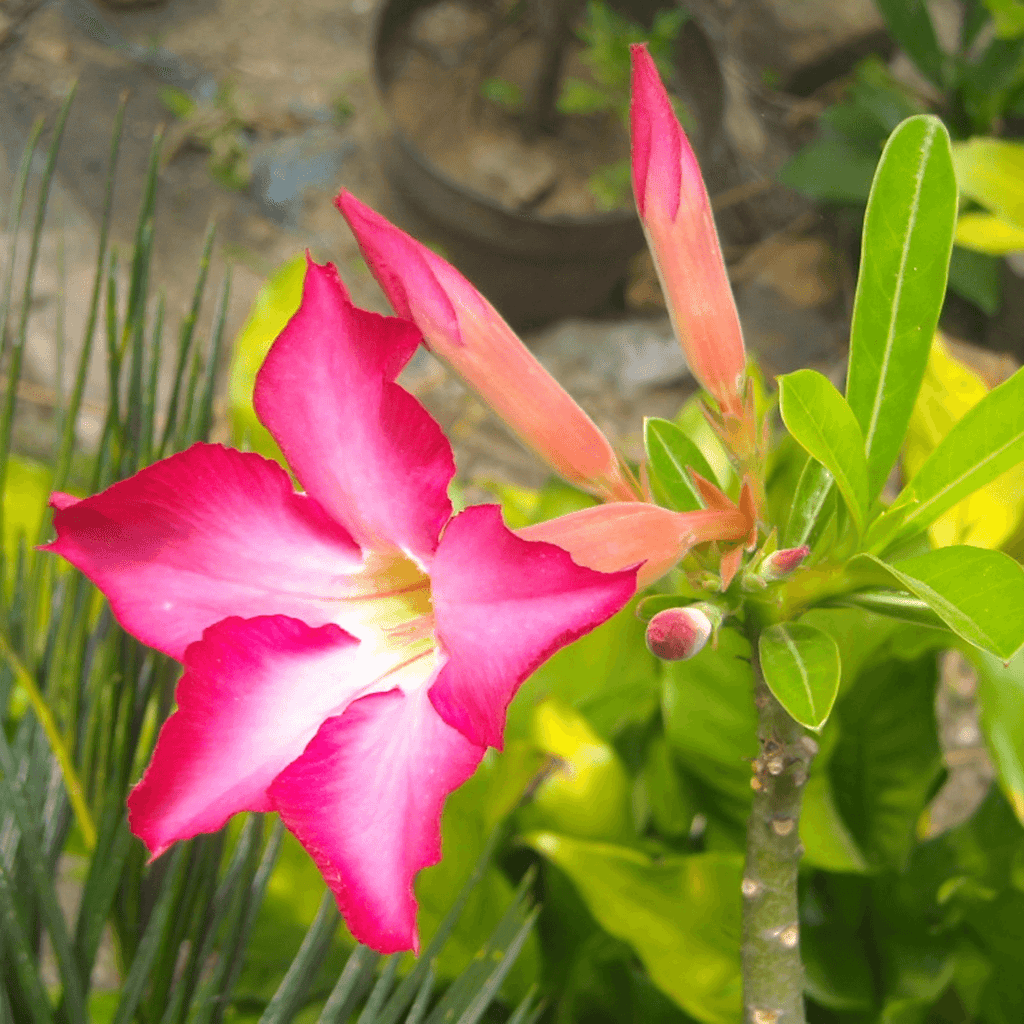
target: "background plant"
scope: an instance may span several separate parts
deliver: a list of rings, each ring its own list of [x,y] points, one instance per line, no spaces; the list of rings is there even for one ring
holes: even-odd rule
[[[863,62],[853,73],[840,98],[820,115],[818,137],[802,148],[779,173],[782,181],[824,203],[862,209],[867,198],[873,171],[885,139],[901,119],[928,108],[941,116],[956,143],[954,153],[965,154],[973,147],[1010,147],[1005,150],[985,149],[987,163],[1000,166],[1001,188],[1018,195],[1024,186],[1020,158],[1010,155],[1016,144],[981,138],[1011,134],[1024,111],[1024,21],[1015,2],[972,0],[962,5],[962,20],[953,53],[941,47],[927,5],[911,0],[877,0],[891,36],[911,60],[926,86],[918,91],[896,80],[877,57]],[[958,233],[950,268],[949,287],[991,317],[1001,306],[1001,256],[1020,247],[1020,239],[991,224],[972,226],[970,220]],[[958,154],[957,171],[963,200],[990,208],[977,194],[979,163]]]
[[[560,116],[613,117],[628,127],[630,95],[630,45],[645,41],[663,77],[672,80],[672,47],[690,15],[681,6],[666,7],[657,11],[649,29],[633,21],[601,0],[588,0],[574,33],[580,44],[579,57],[589,73],[586,79],[564,76],[557,90],[556,111]],[[588,187],[602,209],[611,210],[630,204],[630,159],[624,158],[599,168],[588,180]],[[489,77],[480,84],[483,97],[514,113],[522,112],[525,102],[521,89],[514,83],[499,77]],[[689,120],[683,104],[674,99],[674,106],[685,125]]]

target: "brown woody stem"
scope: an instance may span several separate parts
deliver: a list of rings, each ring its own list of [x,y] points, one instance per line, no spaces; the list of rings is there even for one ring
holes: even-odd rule
[[[752,786],[755,792],[748,824],[746,858],[743,880],[743,979],[745,1024],[805,1024],[803,995],[804,973],[800,954],[797,881],[802,848],[799,835],[799,817],[803,790],[817,745],[771,694],[761,673],[756,635],[752,637],[752,662],[758,718],[759,757],[753,763]]]

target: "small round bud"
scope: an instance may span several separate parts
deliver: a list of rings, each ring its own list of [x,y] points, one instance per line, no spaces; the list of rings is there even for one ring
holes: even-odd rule
[[[810,548],[806,545],[799,547],[779,550],[766,557],[760,568],[759,576],[766,582],[773,582],[783,579],[792,573],[803,562],[810,552]]]
[[[668,608],[654,615],[648,624],[646,635],[646,643],[651,653],[662,660],[673,661],[689,659],[701,651],[710,637],[713,626],[707,615],[698,606]]]

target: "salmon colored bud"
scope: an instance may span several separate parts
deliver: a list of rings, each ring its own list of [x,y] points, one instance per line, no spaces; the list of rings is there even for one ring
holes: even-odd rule
[[[774,582],[785,578],[798,568],[810,553],[810,548],[805,545],[795,548],[778,550],[766,558],[761,567],[759,575],[766,582]]]
[[[570,484],[609,502],[636,500],[609,440],[531,353],[493,307],[457,269],[344,190],[335,201],[355,235],[367,264],[399,316],[413,322],[430,350],[466,382],[527,447],[533,450]]]
[[[711,635],[713,626],[707,614],[698,606],[667,608],[653,616],[648,625],[646,633],[647,648],[659,659],[670,661],[686,660],[696,655],[703,649]]]
[[[656,67],[645,46],[633,44],[631,119],[633,187],[638,211],[651,250],[674,327],[692,374],[717,401],[722,411],[743,420],[746,356],[737,310],[726,271],[708,195],[693,151],[676,117]]]

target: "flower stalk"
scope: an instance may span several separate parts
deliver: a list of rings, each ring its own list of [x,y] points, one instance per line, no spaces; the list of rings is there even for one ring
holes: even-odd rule
[[[804,972],[801,958],[797,886],[799,862],[804,850],[799,837],[799,816],[810,763],[819,747],[771,694],[761,671],[756,634],[752,636],[752,666],[755,686],[754,698],[758,713],[759,756],[753,761],[751,784],[754,794],[747,832],[746,858],[742,882],[743,910],[743,942],[742,953],[744,1024],[804,1024]]]

